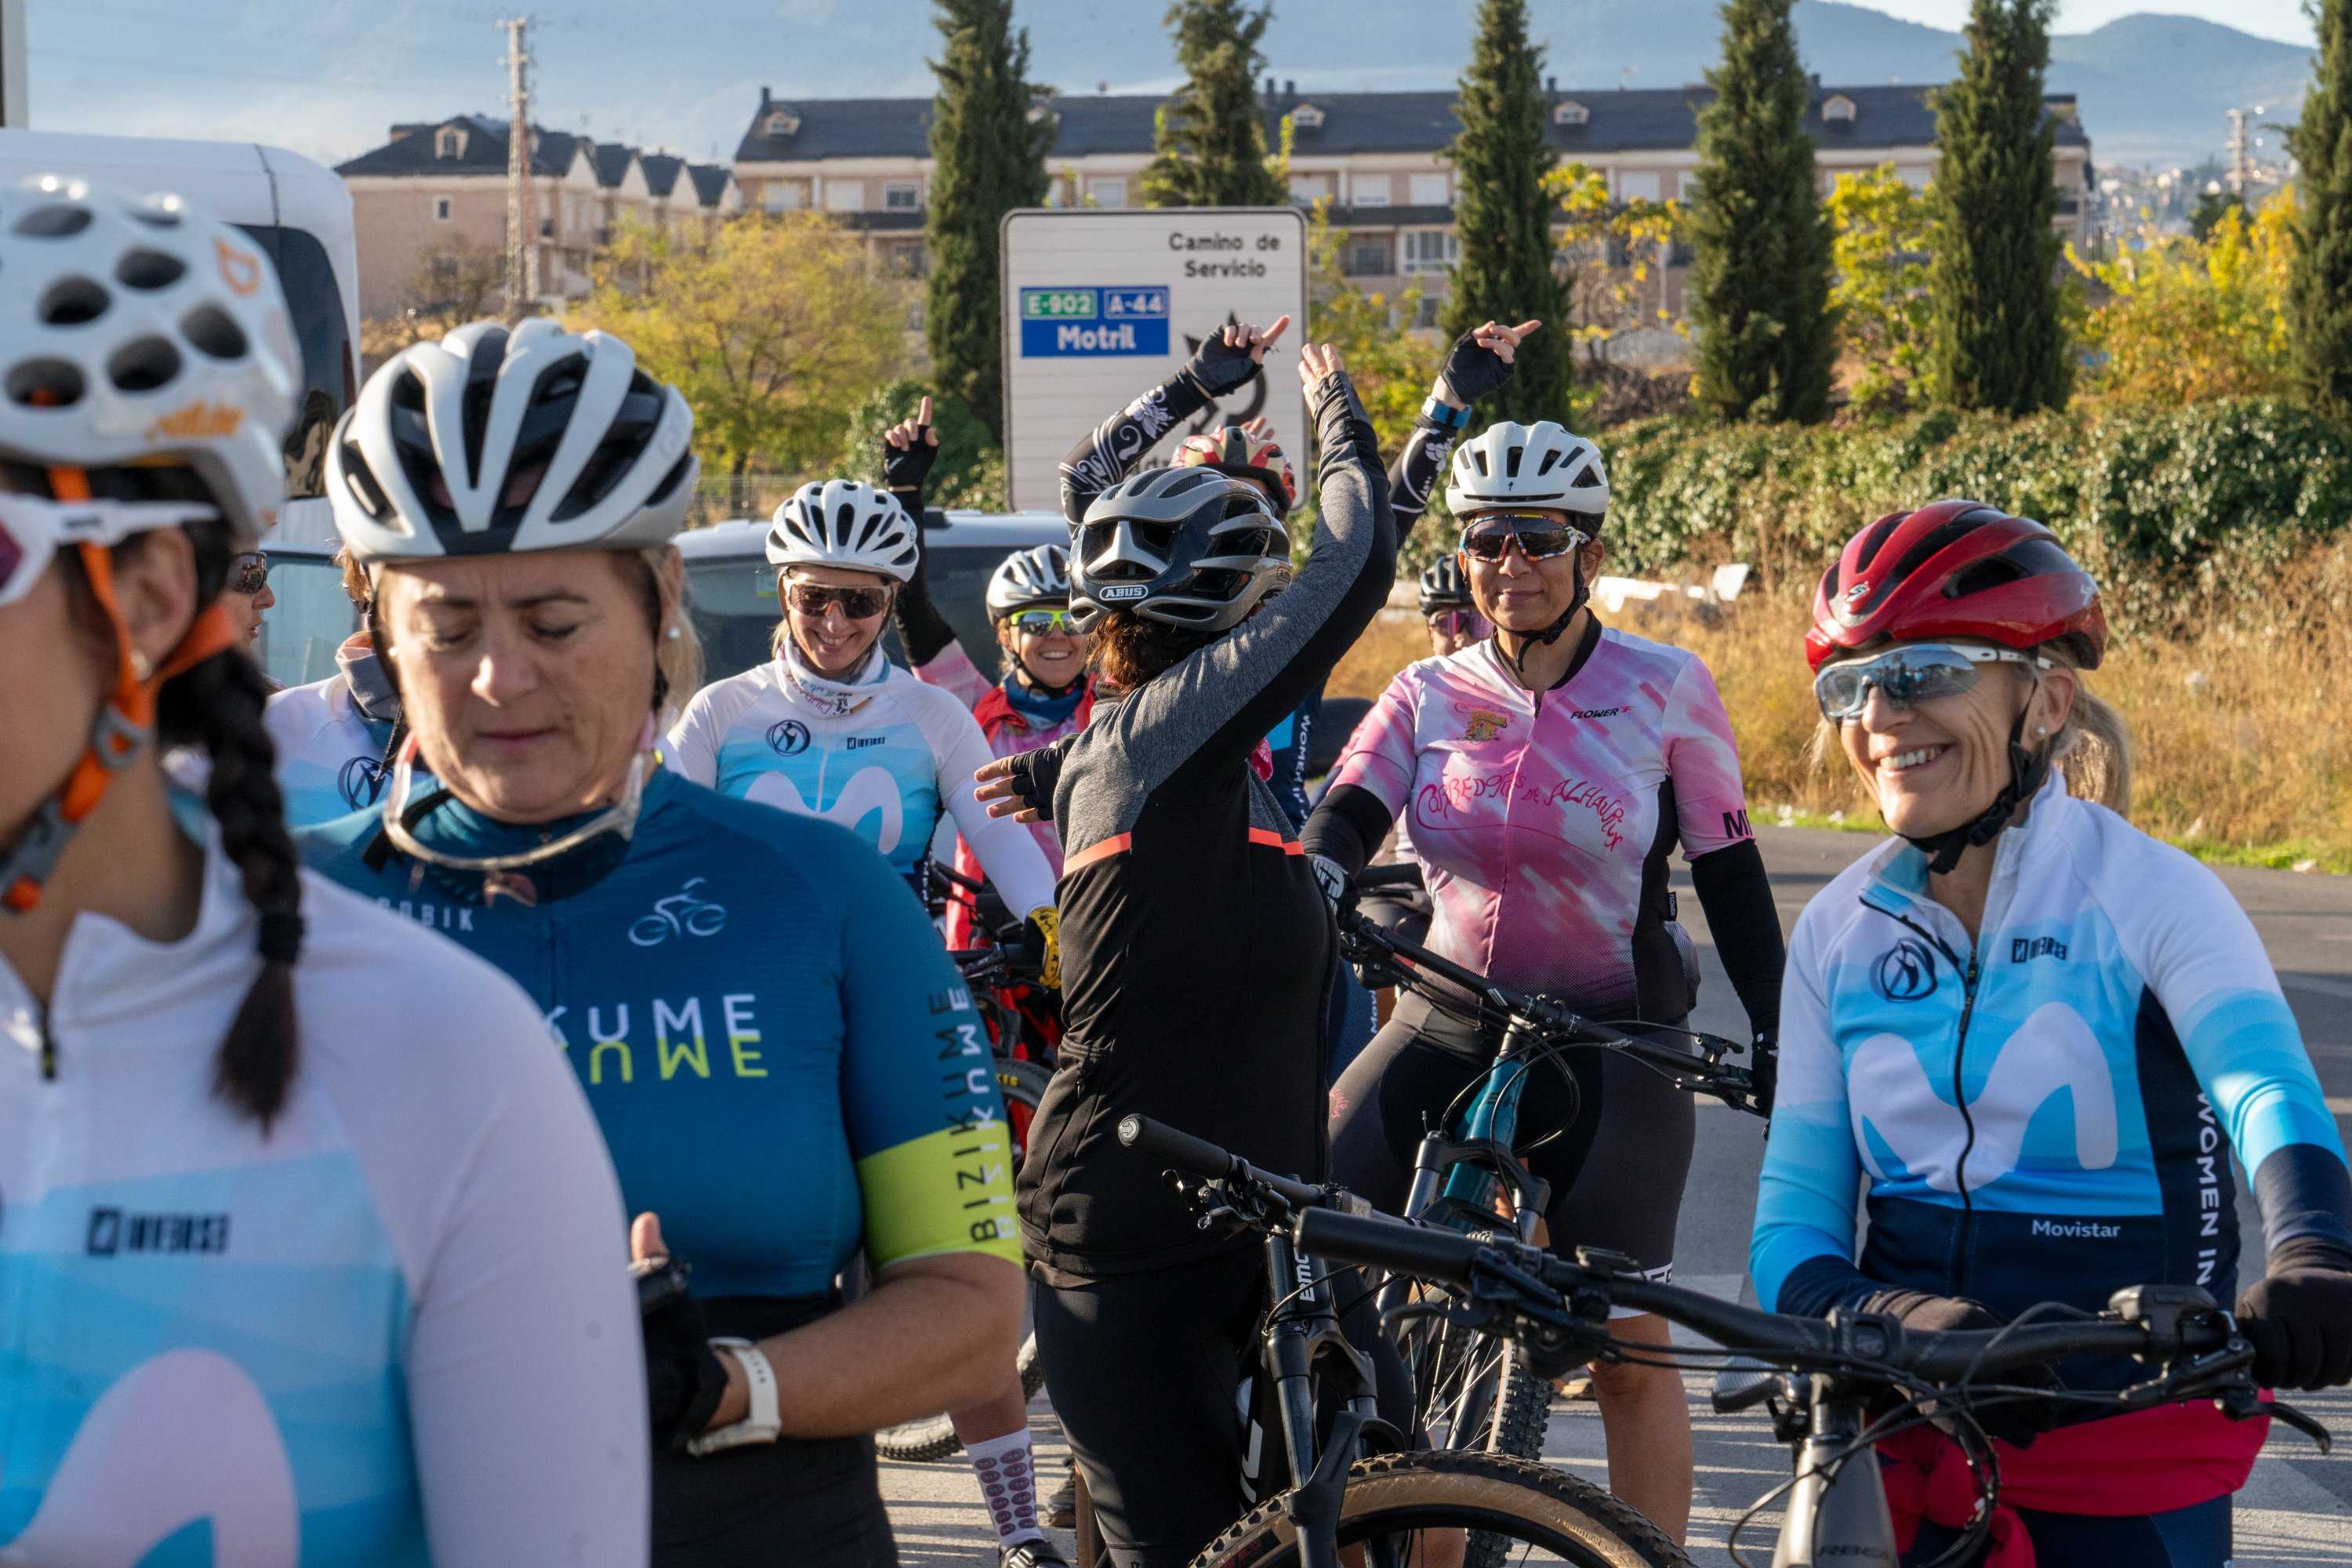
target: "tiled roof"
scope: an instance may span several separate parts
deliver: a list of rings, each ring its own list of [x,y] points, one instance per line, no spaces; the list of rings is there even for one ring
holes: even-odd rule
[[[438,122],[394,125],[387,143],[338,165],[336,173],[345,175],[391,175],[504,174],[509,156],[508,121],[465,113]],[[534,175],[560,178],[566,174],[585,138],[534,125],[530,141]],[[636,151],[623,145],[588,142],[599,184],[618,185]],[[465,132],[462,150],[454,157],[438,156],[438,132],[452,127]]]
[[[928,157],[929,99],[774,99],[766,89],[737,152],[737,160],[794,162],[848,157]],[[1309,103],[1323,113],[1319,127],[1294,129],[1295,155],[1426,153],[1449,145],[1460,129],[1453,109],[1458,94],[1450,91],[1283,92],[1264,98],[1270,145],[1284,114]],[[1564,155],[1686,148],[1695,142],[1697,110],[1713,96],[1704,85],[1673,89],[1560,90],[1549,95],[1553,104],[1570,99],[1589,111],[1582,125],[1563,124],[1547,114],[1547,137]],[[1807,126],[1822,148],[1929,145],[1935,138],[1927,86],[1815,86],[1811,89]],[[1053,156],[1150,153],[1160,97],[1137,95],[1069,95],[1050,100],[1057,124]],[[1853,121],[1823,122],[1819,109],[1825,98],[1841,94],[1856,103]],[[2085,145],[2084,129],[2067,112],[2059,116],[2055,135],[2061,145]],[[764,128],[772,109],[786,109],[799,122],[792,135],[769,135]],[[2073,94],[2048,97],[2052,109],[2073,109]]]
[[[729,186],[734,177],[732,169],[727,165],[714,164],[691,164],[689,170],[699,205],[708,208],[715,208],[720,204]]]
[[[657,199],[667,197],[675,187],[679,174],[687,166],[684,159],[670,154],[648,153],[642,157],[641,163],[650,195]]]
[[[625,179],[630,163],[639,156],[635,149],[624,145],[600,142],[594,145],[591,160],[599,185],[609,189],[619,187]]]

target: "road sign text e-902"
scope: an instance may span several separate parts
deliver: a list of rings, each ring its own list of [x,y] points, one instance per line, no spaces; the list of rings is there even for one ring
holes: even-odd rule
[[[1021,353],[1024,357],[1122,355],[1165,355],[1170,352],[1168,289],[1157,285],[1074,289],[1024,289],[1021,292]]]

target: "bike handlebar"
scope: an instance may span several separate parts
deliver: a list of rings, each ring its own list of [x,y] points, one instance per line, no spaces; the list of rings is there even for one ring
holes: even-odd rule
[[[1367,866],[1349,879],[1350,888],[1361,893],[1402,888],[1423,889],[1426,886],[1422,867],[1408,862]]]
[[[1296,1209],[1320,1206],[1326,1201],[1325,1190],[1290,1178],[1259,1171],[1240,1157],[1214,1144],[1139,1115],[1129,1115],[1118,1122],[1116,1133],[1121,1144],[1172,1168],[1202,1180],[1251,1182],[1265,1186]]]
[[[1916,1331],[1881,1315],[1837,1313],[1820,1319],[1769,1313],[1634,1275],[1561,1260],[1506,1237],[1466,1235],[1380,1215],[1362,1215],[1317,1208],[1300,1213],[1293,1226],[1293,1239],[1300,1250],[1333,1261],[1375,1267],[1419,1279],[1469,1288],[1475,1275],[1504,1264],[1535,1277],[1570,1300],[1589,1291],[1610,1305],[1643,1308],[1762,1360],[1865,1372],[1874,1366],[1894,1369],[1925,1383],[1946,1384],[1976,1377],[1997,1382],[2001,1374],[2080,1354],[2163,1356],[2221,1350],[2232,1337],[2227,1319],[2207,1300],[2203,1310],[2156,1310],[2147,1317],[2079,1319],[1979,1331]]]

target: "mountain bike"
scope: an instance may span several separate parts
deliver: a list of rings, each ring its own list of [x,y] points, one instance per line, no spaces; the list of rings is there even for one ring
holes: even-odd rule
[[[1342,1279],[1294,1243],[1292,1229],[1308,1214],[1338,1215],[1379,1223],[1366,1201],[1335,1185],[1318,1186],[1264,1172],[1214,1144],[1137,1115],[1118,1127],[1119,1142],[1171,1170],[1205,1227],[1255,1231],[1261,1236],[1269,1300],[1259,1341],[1244,1368],[1244,1493],[1254,1500],[1265,1494],[1271,1444],[1281,1444],[1290,1488],[1250,1512],[1196,1558],[1195,1566],[1339,1568],[1342,1545],[1359,1548],[1365,1568],[1424,1568],[1433,1545],[1455,1546],[1472,1531],[1514,1544],[1564,1538],[1617,1544],[1616,1555],[1570,1557],[1569,1561],[1613,1568],[1664,1568],[1684,1560],[1662,1533],[1601,1489],[1559,1470],[1507,1456],[1485,1452],[1406,1451],[1402,1434],[1377,1414],[1371,1360],[1343,1336],[1335,1293]],[[1366,1524],[1366,1497],[1394,1500],[1373,1509]],[[1081,1537],[1080,1563],[1089,1563],[1091,1542]]]
[[[1403,1212],[1407,1217],[1468,1234],[1507,1226],[1522,1243],[1533,1244],[1552,1190],[1523,1163],[1535,1145],[1519,1146],[1518,1107],[1529,1075],[1576,1049],[1613,1050],[1665,1077],[1675,1087],[1758,1112],[1750,1073],[1724,1060],[1743,1047],[1714,1036],[1636,1024],[1639,1035],[1582,1017],[1556,1000],[1510,990],[1350,910],[1339,916],[1343,947],[1351,962],[1424,997],[1432,1005],[1500,1038],[1495,1061],[1444,1112],[1420,1144]],[[1486,1449],[1532,1460],[1540,1455],[1548,1424],[1550,1385],[1528,1371],[1509,1340],[1445,1310],[1428,1287],[1401,1277],[1384,1284],[1376,1301],[1383,1321],[1396,1323],[1398,1344],[1415,1384],[1416,1420],[1428,1440],[1441,1447]],[[1360,889],[1418,873],[1410,868],[1381,868],[1357,879]],[[1496,1543],[1473,1540],[1469,1568],[1492,1568]],[[1428,1310],[1404,1310],[1417,1293]],[[1575,1079],[1562,1072],[1574,1104]]]
[[[1967,1563],[1989,1533],[2000,1486],[1998,1463],[1977,1415],[2001,1405],[2119,1413],[2211,1397],[2233,1419],[2270,1415],[2311,1436],[2325,1454],[2330,1436],[2316,1421],[2282,1403],[2260,1399],[2251,1372],[2254,1352],[2209,1295],[2198,1287],[2146,1285],[2116,1291],[2105,1312],[2090,1316],[2053,1303],[2032,1309],[2000,1329],[1937,1332],[1908,1331],[1895,1319],[1839,1310],[1822,1319],[1769,1313],[1641,1277],[1625,1258],[1583,1247],[1570,1263],[1495,1231],[1476,1235],[1320,1207],[1299,1210],[1292,1233],[1299,1252],[1447,1286],[1453,1310],[1521,1342],[1546,1368],[1599,1358],[1686,1365],[1693,1357],[1733,1360],[1717,1384],[1716,1408],[1727,1413],[1776,1401],[1776,1436],[1793,1448],[1792,1476],[1762,1497],[1733,1528],[1728,1543],[1735,1563],[1756,1568],[1739,1548],[1738,1534],[1762,1510],[1786,1499],[1772,1568],[1897,1562],[1895,1529],[1871,1449],[1896,1434],[1933,1421],[1959,1441],[1979,1483],[1979,1506],[1968,1529],[1937,1562]],[[1372,1460],[1349,1480],[1339,1540],[1384,1539],[1412,1494],[1379,1485],[1385,1461]],[[1304,1560],[1286,1553],[1285,1500],[1277,1499],[1244,1521],[1199,1562],[1264,1568]],[[2066,1356],[2133,1356],[2152,1374],[2117,1392],[2090,1392],[1998,1379],[2041,1373]],[[1610,1544],[1549,1522],[1542,1549],[1570,1563],[1687,1563],[1678,1549],[1662,1557],[1645,1535]],[[1612,1307],[1659,1313],[1726,1348],[1666,1350],[1612,1340],[1605,1325]],[[1889,1407],[1873,1402],[1890,1389],[1902,1396]]]

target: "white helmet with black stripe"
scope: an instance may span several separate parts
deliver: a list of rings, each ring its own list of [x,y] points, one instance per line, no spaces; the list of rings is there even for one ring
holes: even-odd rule
[[[1260,485],[1203,467],[1181,467],[1139,472],[1093,500],[1076,531],[1071,558],[1071,625],[1085,632],[1108,611],[1122,610],[1174,626],[1213,635],[1240,624],[1269,594],[1286,586],[1293,575],[1286,533]]]
[[[1456,517],[1497,508],[1553,509],[1598,520],[1606,510],[1611,494],[1601,454],[1593,442],[1546,419],[1528,426],[1510,422],[1497,423],[1454,450],[1446,491],[1446,506]]]
[[[875,572],[903,583],[911,579],[920,556],[915,524],[893,494],[856,480],[834,479],[803,484],[776,510],[766,542],[766,558],[774,566],[821,565]]]
[[[371,376],[329,446],[328,484],[339,530],[355,559],[365,562],[574,549],[627,550],[662,545],[680,529],[696,489],[692,412],[680,394],[640,370],[629,344],[600,331],[573,335],[543,317],[514,326],[485,320],[400,352]]]
[[[992,617],[1002,617],[1025,607],[1043,605],[1066,605],[1069,599],[1068,552],[1063,546],[1051,543],[1012,553],[1000,564],[992,576],[986,591],[986,606]]]

